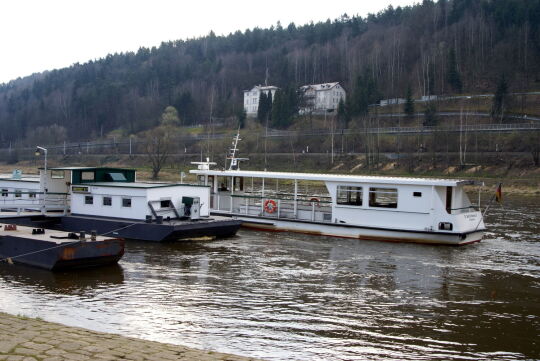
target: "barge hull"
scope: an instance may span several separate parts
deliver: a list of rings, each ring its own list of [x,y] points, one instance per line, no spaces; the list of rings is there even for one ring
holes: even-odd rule
[[[83,231],[89,232],[95,230],[99,234],[114,237],[118,237],[129,239],[159,242],[170,241],[207,236],[212,237],[227,237],[236,234],[241,225],[241,221],[228,218],[220,220],[215,219],[194,221],[173,221],[169,222],[165,221],[161,224],[153,223],[147,223],[140,221],[134,221],[105,218],[71,215],[60,218],[60,228],[66,231],[78,232]]]
[[[0,258],[9,258],[15,263],[19,263],[50,270],[55,270],[98,266],[117,263],[124,254],[124,241],[121,239],[111,239],[100,241],[83,241],[63,242],[59,244],[53,241],[41,240],[27,238],[15,235],[5,235],[0,237]]]

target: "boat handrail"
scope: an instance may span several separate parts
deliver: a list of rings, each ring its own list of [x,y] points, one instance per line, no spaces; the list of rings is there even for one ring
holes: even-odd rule
[[[260,199],[274,199],[279,200],[294,201],[294,199],[281,197],[273,195],[268,194],[264,196],[254,196],[239,194],[232,194],[231,197],[238,198]],[[308,199],[304,199],[298,198],[296,200],[300,202],[309,202],[313,200]],[[332,203],[332,201],[318,200],[317,203],[321,203],[330,204]],[[314,197],[313,195],[312,198]]]

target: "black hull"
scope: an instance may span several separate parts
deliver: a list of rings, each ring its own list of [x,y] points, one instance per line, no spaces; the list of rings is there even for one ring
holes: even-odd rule
[[[49,270],[57,270],[89,267],[93,267],[116,263],[120,260],[124,253],[124,241],[121,239],[110,239],[102,241],[70,242],[66,242],[62,244],[58,244],[54,241],[40,240],[18,236],[5,235],[0,237],[0,258],[4,259],[9,257],[15,263],[19,263]]]
[[[214,237],[219,238],[232,236],[236,234],[241,225],[241,221],[229,219],[220,220],[212,219],[205,219],[197,221],[182,221],[174,220],[169,222],[165,221],[161,224],[153,223],[147,223],[140,221],[134,221],[72,215],[61,217],[61,228],[66,231],[77,232],[84,231],[88,232],[95,230],[98,234],[113,237],[118,237],[129,239],[159,242],[174,241],[183,239],[205,237]]]

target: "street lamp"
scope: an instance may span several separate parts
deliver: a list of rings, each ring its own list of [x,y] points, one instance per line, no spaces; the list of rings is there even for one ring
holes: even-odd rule
[[[35,154],[36,156],[40,156],[42,151],[44,155],[44,175],[45,173],[44,182],[44,193],[48,192],[47,191],[47,153],[48,153],[47,149],[39,146],[37,146],[36,149]]]

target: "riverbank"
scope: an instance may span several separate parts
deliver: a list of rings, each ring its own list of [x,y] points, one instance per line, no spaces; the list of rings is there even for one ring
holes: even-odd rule
[[[75,327],[71,327],[36,319],[0,313],[0,360],[26,361],[97,360],[196,360],[207,361],[224,360],[237,361],[255,360],[250,358],[210,351],[201,350],[175,345],[125,337],[119,335],[97,332]]]
[[[407,177],[417,177],[463,179],[472,179],[485,182],[485,192],[494,191],[498,183],[503,182],[504,194],[535,195],[540,195],[540,167],[535,167],[529,162],[511,161],[495,165],[482,165],[472,164],[464,166],[433,166],[433,162],[425,160],[412,167],[406,160],[381,162],[375,167],[366,167],[365,157],[356,155],[342,155],[331,164],[329,155],[315,154],[285,154],[277,155],[271,153],[268,157],[268,171],[292,171],[360,175],[373,175]],[[86,156],[70,156],[49,159],[49,166],[97,166],[124,167],[137,169],[137,178],[142,181],[150,180],[151,172],[147,157],[142,155],[130,157],[125,155],[105,156],[84,155]],[[196,177],[188,172],[194,168],[190,161],[201,161],[199,156],[191,155],[189,156],[171,156],[168,162],[160,171],[158,181],[171,182],[179,182],[181,171],[185,174],[184,182],[196,182]],[[21,169],[24,174],[37,174],[37,168],[42,166],[42,160],[34,159],[30,161],[22,161],[15,164],[0,164],[0,174],[9,174],[16,168]],[[250,161],[243,164],[243,169],[258,170],[266,168],[260,155],[250,154]]]

